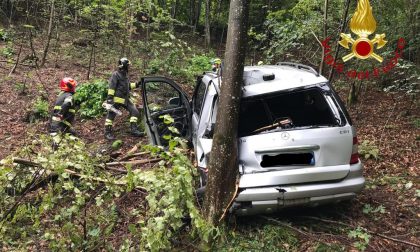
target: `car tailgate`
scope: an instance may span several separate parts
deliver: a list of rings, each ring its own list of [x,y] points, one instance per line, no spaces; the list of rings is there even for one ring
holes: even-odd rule
[[[242,175],[241,184],[249,186],[258,186],[286,184],[292,184],[342,179],[347,176],[350,168],[349,163],[352,151],[353,131],[352,126],[346,126],[342,127],[329,127],[305,129],[297,129],[256,135],[240,138],[239,144],[240,154],[240,167]]]

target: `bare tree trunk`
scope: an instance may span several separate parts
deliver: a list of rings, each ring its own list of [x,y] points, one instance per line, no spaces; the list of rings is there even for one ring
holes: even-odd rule
[[[324,5],[324,12],[323,29],[323,39],[326,39],[327,37],[327,22],[328,4],[328,0],[325,0]],[[319,72],[322,76],[323,73],[324,65],[325,52],[325,48],[326,47],[322,46],[322,52],[321,61],[319,67]]]
[[[87,77],[88,81],[90,79],[90,75],[92,67],[95,64],[96,60],[94,59],[95,55],[95,48],[97,36],[97,29],[96,27],[94,34],[93,40],[91,46],[92,46],[91,48],[89,64],[88,69]]]
[[[237,133],[241,92],[246,48],[247,28],[249,9],[249,0],[231,0],[230,4],[227,46],[225,57],[225,62],[223,72],[219,108],[224,108],[218,110],[209,167],[209,177],[206,189],[205,202],[205,212],[207,221],[212,224],[217,224],[224,216],[224,209],[229,208],[229,204],[235,195],[235,183],[238,173],[238,152]]]
[[[210,0],[206,0],[206,5],[205,22],[205,40],[206,48],[209,49],[211,44],[210,24]]]
[[[198,26],[201,14],[202,0],[198,0],[196,8],[195,17],[195,21],[193,29],[194,34],[195,33],[197,29],[197,25]]]
[[[190,23],[191,27],[194,27],[195,19],[195,0],[190,0],[190,15],[189,13],[190,19]]]
[[[346,3],[345,7],[345,11],[343,15],[342,22],[340,30],[340,34],[344,32],[346,26],[348,13],[351,0],[347,0]],[[329,82],[332,83],[334,72],[334,67],[331,67],[330,72],[328,78]],[[337,42],[335,50],[335,54],[334,59],[337,59],[339,53],[340,47],[338,43],[339,42]],[[340,40],[340,37],[337,39]]]
[[[173,0],[172,2],[171,11],[171,15],[172,19],[176,19],[177,10],[178,0]]]
[[[15,63],[8,76],[10,77],[15,71],[18,65],[20,60],[20,56],[22,51],[23,46],[23,42],[22,42],[19,48],[19,49]]]
[[[53,22],[54,18],[55,6],[54,0],[51,0],[51,7],[49,23],[48,28],[47,36],[47,40],[40,66],[41,67],[43,67],[46,61],[47,56],[52,36],[52,30]]]

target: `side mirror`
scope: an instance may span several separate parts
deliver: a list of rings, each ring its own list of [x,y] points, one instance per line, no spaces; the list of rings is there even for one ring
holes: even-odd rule
[[[170,104],[168,105],[180,106],[180,103],[181,101],[179,97],[172,97],[174,98],[170,98],[168,103]]]

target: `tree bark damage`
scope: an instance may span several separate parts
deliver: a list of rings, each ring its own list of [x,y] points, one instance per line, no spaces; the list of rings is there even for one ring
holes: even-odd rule
[[[223,69],[221,92],[219,99],[219,107],[217,115],[215,131],[209,165],[209,177],[206,189],[205,202],[205,215],[208,222],[215,225],[223,215],[224,209],[228,208],[229,203],[234,196],[235,183],[238,173],[238,152],[237,133],[241,92],[243,80],[243,73],[246,48],[247,29],[249,9],[249,0],[232,0],[230,4],[229,17],[229,22],[226,51]]]

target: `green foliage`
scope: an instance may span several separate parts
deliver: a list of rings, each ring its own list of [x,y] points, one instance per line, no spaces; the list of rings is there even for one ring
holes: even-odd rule
[[[297,251],[299,244],[299,242],[295,234],[288,229],[284,227],[276,225],[267,224],[259,226],[254,222],[254,225],[247,227],[243,230],[239,231],[231,230],[227,230],[222,234],[221,241],[218,243],[216,251],[228,251],[232,252],[241,251],[259,251],[263,248],[264,251]]]
[[[25,93],[27,88],[25,83],[16,82],[14,85],[14,87],[18,92],[19,94],[23,94]]]
[[[1,28],[0,29],[0,41],[6,42],[10,40],[10,34],[5,30]]]
[[[357,147],[359,148],[359,152],[362,157],[366,159],[371,159],[369,158],[378,159],[379,157],[379,150],[377,146],[371,141],[367,140],[365,140]]]
[[[419,88],[420,80],[420,68],[414,64],[412,62],[400,59],[395,68],[391,76],[383,76],[381,82],[384,92],[392,92],[401,91],[415,96],[420,92]]]
[[[121,140],[117,140],[113,142],[111,146],[113,148],[111,149],[117,150],[121,148],[123,144],[123,141]]]
[[[47,118],[49,115],[49,106],[48,101],[40,97],[38,97],[35,101],[32,106],[32,113],[34,117],[34,119],[40,119]],[[30,121],[32,121],[31,119]]]
[[[105,158],[99,154],[91,154],[88,147],[82,142],[71,136],[63,136],[58,149],[54,152],[50,148],[52,139],[44,135],[33,141],[32,145],[24,148],[17,156],[31,155],[28,159],[39,164],[37,168],[13,163],[12,157],[2,160],[0,164],[0,233],[3,249],[10,250],[23,250],[31,246],[42,245],[45,250],[57,251],[67,247],[73,250],[95,250],[99,246],[107,250],[116,251],[114,229],[122,227],[118,225],[130,218],[130,224],[127,231],[117,238],[122,244],[120,248],[157,251],[171,248],[172,240],[187,235],[207,242],[218,231],[206,223],[195,204],[194,186],[196,177],[196,170],[185,155],[185,151],[175,146],[172,151],[167,151],[155,146],[144,146],[145,150],[151,151],[153,157],[163,159],[156,168],[145,171],[141,169],[134,170],[127,166],[127,175],[116,176],[104,169]],[[140,190],[145,197],[146,204],[130,204],[133,190]],[[33,184],[37,185],[33,191],[25,195],[25,200],[20,201],[21,195]],[[189,233],[185,231],[184,217],[189,217],[191,221]],[[117,210],[127,204],[131,205],[129,210]]]
[[[369,243],[371,236],[365,229],[361,227],[357,227],[356,229],[352,230],[349,231],[348,236],[350,238],[356,239],[359,241],[354,242],[353,245],[355,248],[361,251],[364,251]]]
[[[104,114],[105,110],[102,106],[102,104],[105,100],[107,96],[107,92],[108,86],[107,82],[103,80],[94,80],[94,81],[82,84],[78,87],[76,92],[74,96],[75,104],[80,106],[79,112],[81,116],[88,118],[94,118],[100,116]]]
[[[329,252],[346,251],[345,248],[337,244],[332,244],[318,243],[316,246],[314,251],[317,252]]]
[[[8,44],[8,46],[4,47],[1,52],[1,55],[6,58],[11,58],[15,53],[12,45]]]
[[[147,44],[142,44],[141,47],[148,51],[151,59],[147,64],[147,68],[145,70],[146,75],[150,75],[163,74],[171,76],[171,78],[180,78],[193,85],[195,80],[196,76],[201,74],[205,71],[211,70],[211,64],[210,62],[213,56],[202,54],[194,54],[186,42],[177,38],[170,32],[166,32],[158,33],[156,32],[152,34],[152,40]]]
[[[420,118],[417,118],[413,120],[413,124],[415,128],[420,129]]]
[[[386,213],[386,210],[384,206],[382,205],[377,206],[376,208],[370,205],[371,204],[366,204],[363,206],[363,210],[362,210],[364,214],[376,213],[380,213],[382,214]]]

